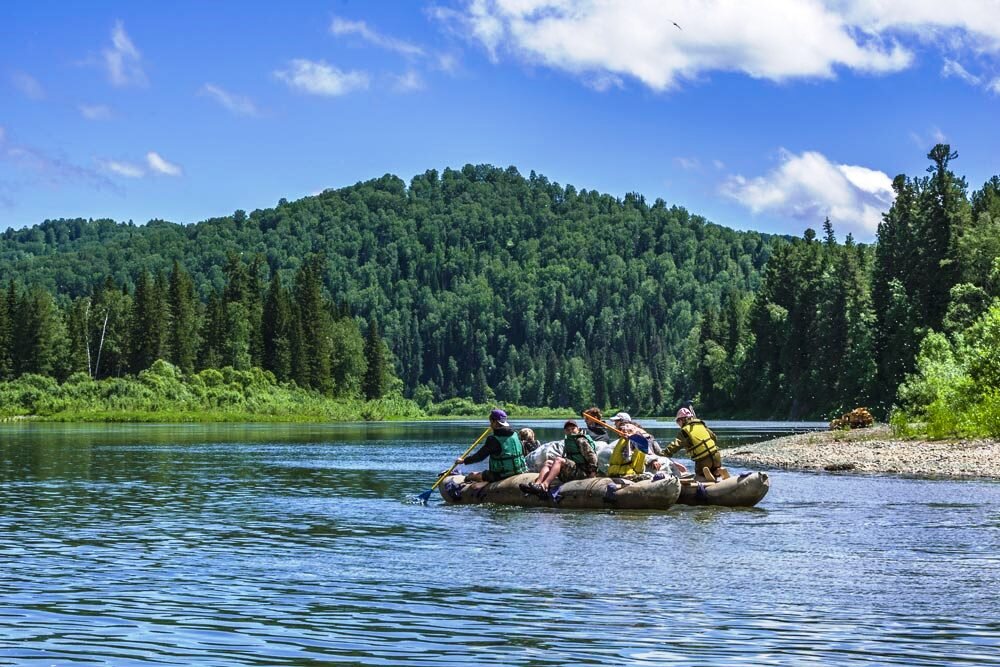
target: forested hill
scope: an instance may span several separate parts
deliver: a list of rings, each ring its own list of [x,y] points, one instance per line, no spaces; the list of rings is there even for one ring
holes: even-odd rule
[[[759,233],[731,231],[659,200],[652,204],[632,193],[622,199],[555,183],[533,173],[525,179],[516,169],[469,165],[460,170],[429,171],[406,182],[391,175],[289,203],[184,226],[158,220],[140,226],[105,220],[58,220],[4,233],[0,242],[0,277],[22,289],[41,286],[67,312],[73,300],[91,297],[112,285],[129,296],[145,271],[164,285],[176,259],[191,275],[200,302],[191,325],[202,348],[227,335],[210,314],[228,299],[249,301],[248,313],[261,312],[271,275],[277,271],[287,286],[309,257],[317,255],[330,301],[365,325],[373,318],[392,351],[406,394],[422,399],[461,396],[523,404],[579,407],[591,403],[626,407],[641,413],[672,410],[679,401],[696,396],[704,382],[702,313],[711,313],[720,355],[737,355],[750,301],[775,240]],[[269,366],[265,343],[249,346],[250,358],[230,359],[200,350],[195,366],[222,364]],[[122,352],[122,363],[99,374],[138,372],[136,357]],[[240,290],[228,289],[236,262],[251,278]],[[165,337],[157,351],[169,358],[171,342]],[[73,360],[62,373],[88,366]],[[98,334],[100,321],[86,324]]]

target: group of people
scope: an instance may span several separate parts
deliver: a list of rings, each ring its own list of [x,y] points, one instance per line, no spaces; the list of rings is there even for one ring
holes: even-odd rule
[[[717,437],[689,406],[678,409],[676,420],[681,432],[665,449],[627,413],[619,412],[609,420],[614,426],[603,421],[600,408],[592,407],[583,412],[584,429],[572,419],[564,422],[563,455],[545,459],[534,482],[519,484],[521,492],[545,497],[557,480],[561,483],[600,476],[598,454],[599,443],[613,445],[606,472],[607,476],[629,482],[647,478],[669,465],[675,473],[686,474],[686,468],[668,458],[683,448],[694,463],[694,476],[700,481],[713,482],[730,476],[722,464]],[[477,463],[489,459],[488,469],[466,475],[466,481],[496,482],[529,471],[527,456],[540,446],[533,431],[527,428],[516,431],[509,425],[507,412],[498,408],[491,411],[489,419],[492,432],[476,453],[455,459],[456,465]]]

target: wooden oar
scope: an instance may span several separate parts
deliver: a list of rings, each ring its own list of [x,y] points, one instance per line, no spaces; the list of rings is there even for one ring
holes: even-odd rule
[[[457,467],[458,463],[454,463],[446,472],[441,475],[430,489],[422,493],[417,497],[426,504],[433,492],[446,477]],[[460,458],[464,458],[474,448],[492,431],[492,427],[485,430],[468,449],[464,452]]]
[[[633,443],[644,453],[649,453],[649,442],[641,435],[637,433],[628,435],[614,427],[586,413],[581,415],[585,422],[592,421],[601,425]]]

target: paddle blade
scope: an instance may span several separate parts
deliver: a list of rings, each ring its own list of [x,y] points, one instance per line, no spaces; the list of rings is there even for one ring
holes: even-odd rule
[[[418,495],[418,499],[426,505],[434,490],[433,488]]]
[[[644,453],[649,454],[649,443],[647,439],[643,436],[639,434],[631,434],[628,439],[631,443],[637,448]]]

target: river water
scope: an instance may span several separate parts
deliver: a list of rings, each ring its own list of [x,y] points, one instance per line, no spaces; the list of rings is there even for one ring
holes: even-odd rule
[[[585,664],[790,665],[817,664],[1000,665],[1000,484],[982,481],[949,481],[773,471],[771,492],[755,510],[676,507],[667,512],[575,511],[445,505],[435,496],[427,507],[412,501],[483,430],[480,422],[412,424],[140,426],[0,425],[0,664],[30,665]],[[729,446],[816,424],[712,422]],[[536,427],[544,441],[559,435],[557,421],[519,423]],[[666,440],[671,425],[655,423],[651,431]]]

